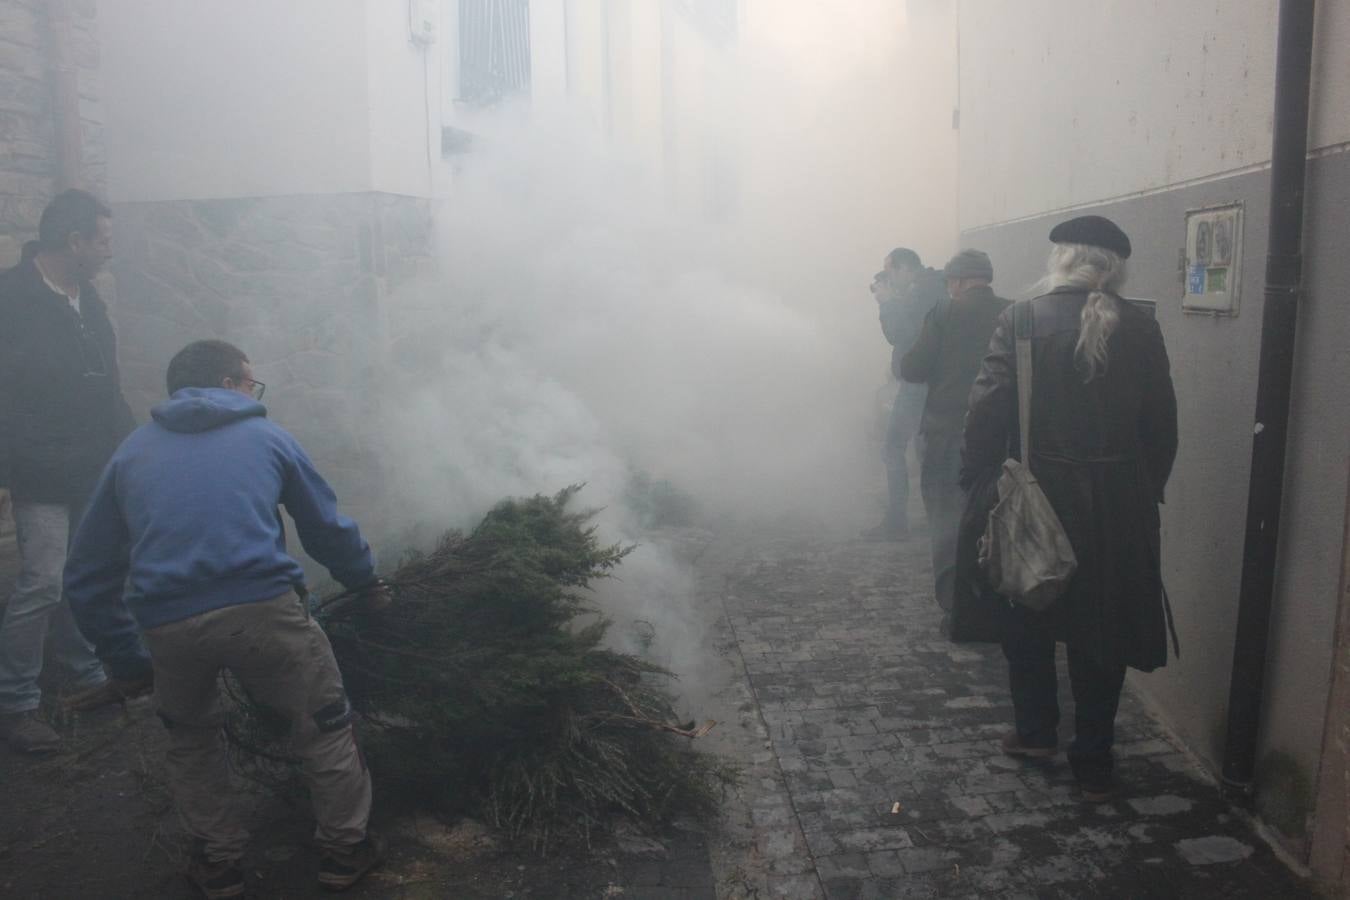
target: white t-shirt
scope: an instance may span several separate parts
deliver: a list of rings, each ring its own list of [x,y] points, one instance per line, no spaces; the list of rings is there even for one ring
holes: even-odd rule
[[[47,287],[56,294],[66,297],[66,298],[77,315],[80,311],[79,303],[80,297],[80,289],[77,283],[74,295],[68,294],[49,279],[42,267],[35,259],[34,264]]]

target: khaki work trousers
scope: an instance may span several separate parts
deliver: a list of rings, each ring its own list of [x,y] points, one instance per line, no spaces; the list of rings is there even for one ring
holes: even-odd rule
[[[364,839],[371,806],[371,779],[354,738],[348,701],[329,641],[298,595],[290,592],[271,600],[225,607],[146,631],[145,636],[154,667],[156,704],[168,730],[167,774],[187,833],[202,843],[205,856],[212,862],[236,861],[243,855],[249,836],[234,808],[222,736],[223,711],[217,681],[222,669],[230,671],[253,699],[288,720],[290,749],[302,762],[303,778],[309,790],[317,822],[316,843],[323,849],[346,849]]]

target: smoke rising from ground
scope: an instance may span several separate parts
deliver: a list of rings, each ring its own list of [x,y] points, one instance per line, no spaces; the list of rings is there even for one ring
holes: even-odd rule
[[[931,249],[946,238],[926,216],[941,189],[905,150],[904,127],[895,126],[896,52],[858,52],[846,39],[821,59],[823,36],[797,20],[782,42],[743,46],[724,62],[732,104],[717,142],[735,174],[711,205],[725,212],[709,223],[706,198],[674,202],[661,172],[620,144],[607,141],[574,111],[504,110],[475,121],[475,140],[437,212],[439,274],[391,299],[388,308],[390,398],[379,406],[388,470],[400,517],[439,525],[470,525],[498,499],[587,482],[582,501],[600,507],[606,536],[642,544],[606,594],[625,599],[602,601],[621,621],[642,620],[656,628],[655,654],[686,676],[699,668],[706,614],[690,608],[691,576],[664,533],[653,533],[632,489],[635,474],[692,498],[700,524],[798,521],[819,528],[856,529],[878,516],[882,472],[876,440],[888,358],[866,287],[883,254],[897,243]],[[808,73],[794,63],[793,42],[810,39],[819,68]]]

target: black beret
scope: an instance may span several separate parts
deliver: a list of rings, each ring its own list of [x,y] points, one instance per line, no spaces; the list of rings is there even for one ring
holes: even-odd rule
[[[1112,221],[1104,217],[1093,215],[1087,215],[1067,220],[1054,227],[1050,233],[1049,240],[1054,243],[1072,243],[1098,247],[1112,251],[1124,259],[1130,258],[1132,250],[1128,236]]]

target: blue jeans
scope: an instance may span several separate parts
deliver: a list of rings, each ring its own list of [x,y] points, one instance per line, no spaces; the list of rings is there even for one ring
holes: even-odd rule
[[[950,612],[954,606],[958,539],[961,520],[966,505],[966,494],[959,485],[963,434],[924,433],[922,437],[923,445],[921,472],[921,490],[930,532],[932,563],[937,605],[945,612]]]
[[[44,646],[49,638],[54,662],[63,669],[72,687],[83,688],[97,685],[106,679],[101,665],[76,625],[68,605],[62,601],[62,575],[69,542],[83,510],[80,506],[16,502],[13,507],[20,561],[20,572],[0,625],[0,715],[36,710],[42,697],[38,682],[44,663]]]
[[[903,530],[908,528],[908,508],[910,492],[910,479],[907,458],[907,449],[917,436],[926,394],[921,386],[902,384],[897,391],[887,432],[884,453],[888,483],[888,505],[885,523],[887,527]]]

